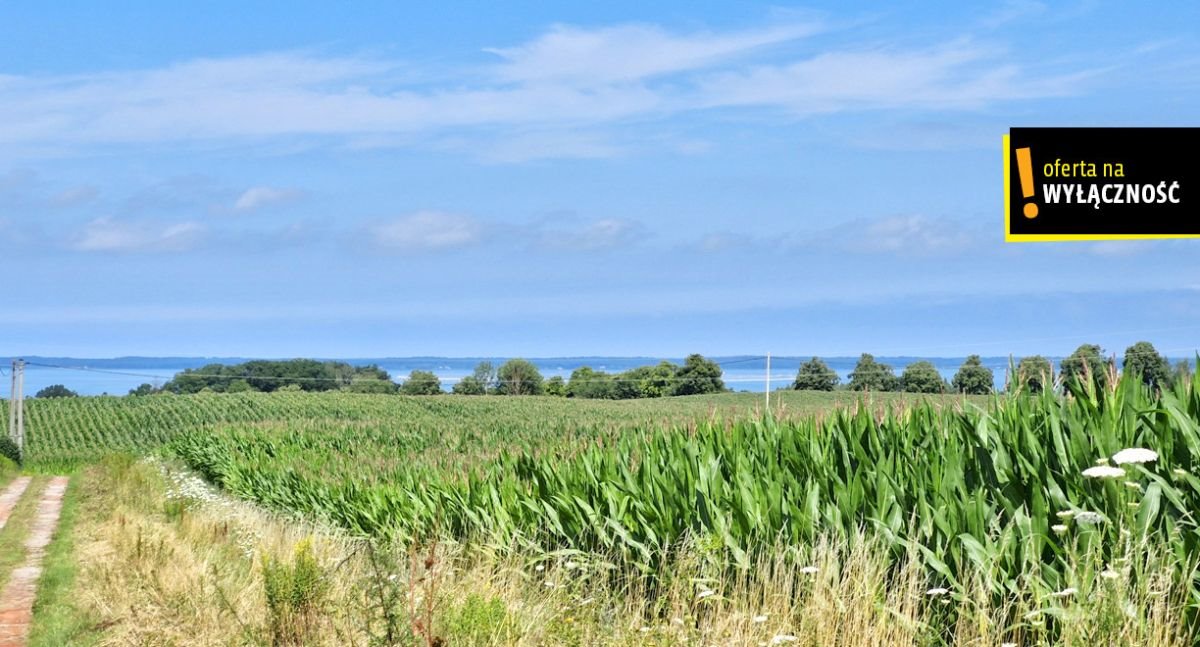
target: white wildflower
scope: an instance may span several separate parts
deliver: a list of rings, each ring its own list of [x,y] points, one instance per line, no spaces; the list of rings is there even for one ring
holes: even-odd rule
[[[1140,483],[1132,481],[1125,481],[1124,484],[1126,487],[1140,491],[1141,491],[1142,487]]]
[[[765,623],[768,619],[768,615],[758,615],[753,618],[753,623]]]
[[[545,565],[543,564],[539,564],[535,566],[535,571],[540,572],[544,571],[545,567]]]
[[[1119,465],[1124,464],[1139,464],[1153,462],[1157,461],[1158,455],[1155,451],[1143,448],[1127,448],[1118,452],[1113,457],[1113,462]]]
[[[1069,518],[1075,515],[1075,510],[1065,510],[1057,512],[1057,516],[1060,518]]]
[[[1079,591],[1074,587],[1069,587],[1062,590],[1052,593],[1050,597],[1059,598],[1066,598],[1075,595]]]
[[[932,597],[936,597],[948,594],[949,590],[945,588],[940,587],[936,587],[930,589],[926,591],[926,595]]]
[[[1096,525],[1102,523],[1104,520],[1104,516],[1096,512],[1088,511],[1081,511],[1076,513],[1075,518],[1076,522],[1086,525]]]
[[[643,626],[640,628],[640,632],[645,633],[650,631],[652,629],[648,626]]]
[[[704,599],[716,595],[715,591],[706,589],[701,591],[697,596],[697,599]]]
[[[808,575],[815,574],[820,570],[814,566],[806,566],[799,569],[799,572]]]
[[[1118,572],[1110,568],[1104,570],[1100,572],[1100,576],[1105,579],[1114,580],[1112,579],[1117,579],[1121,576]]]
[[[796,642],[798,640],[796,636],[789,635],[785,634],[779,634],[772,638],[769,644],[772,645],[779,645],[779,644]]]
[[[1056,524],[1051,526],[1051,530],[1057,534],[1065,534],[1068,530],[1068,526],[1061,524]]]
[[[1122,468],[1103,465],[1101,466],[1096,466],[1083,470],[1082,475],[1089,478],[1122,478],[1126,476],[1126,472]]]

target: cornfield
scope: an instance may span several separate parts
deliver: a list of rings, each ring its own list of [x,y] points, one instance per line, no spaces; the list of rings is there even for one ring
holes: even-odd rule
[[[479,433],[494,431],[501,434],[551,437],[574,428],[612,428],[646,424],[660,420],[688,420],[708,416],[716,412],[744,412],[761,404],[761,394],[727,394],[632,401],[566,400],[559,398],[460,397],[456,396],[412,397],[331,392],[327,393],[264,393],[173,395],[138,397],[31,398],[26,400],[27,463],[47,467],[68,467],[96,460],[112,450],[140,452],[159,447],[182,433],[235,423],[303,424],[307,421],[356,422],[385,425],[409,433],[439,434],[456,433],[466,425]],[[834,405],[855,402],[855,394],[789,393],[774,398],[795,413],[823,410]],[[873,397],[881,403],[903,401],[899,394],[880,394]],[[7,420],[7,401],[0,401],[0,419]]]
[[[747,567],[765,547],[807,544],[831,533],[849,539],[866,530],[889,544],[897,561],[915,553],[932,583],[954,592],[968,589],[965,574],[986,574],[977,584],[996,596],[1068,596],[1097,587],[1103,576],[1139,577],[1129,565],[1150,549],[1172,557],[1172,579],[1192,606],[1198,598],[1192,575],[1200,537],[1194,510],[1200,502],[1200,480],[1194,472],[1200,453],[1200,374],[1158,397],[1130,380],[1110,390],[996,398],[984,406],[940,407],[924,404],[881,412],[865,407],[839,410],[823,417],[710,419],[683,425],[632,427],[561,437],[541,445],[522,433],[496,429],[480,434],[465,423],[457,434],[397,433],[386,425],[324,422],[310,425],[231,425],[178,437],[170,447],[184,461],[230,491],[273,507],[318,516],[362,535],[412,541],[443,538],[501,546],[535,546],[545,550],[572,549],[605,555],[646,574],[685,542],[718,550],[731,574]]]
[[[792,394],[788,415],[749,413],[760,395],[714,396],[641,402],[567,401],[553,398],[423,398],[355,394],[239,394],[188,397],[88,398],[30,403],[30,461],[51,464],[89,460],[111,449],[165,450],[230,492],[279,510],[326,520],[356,535],[404,544],[447,541],[519,554],[575,554],[611,565],[612,576],[651,589],[669,585],[672,565],[689,553],[715,565],[721,577],[734,580],[782,553],[801,555],[811,546],[830,539],[885,547],[898,577],[917,563],[931,594],[967,599],[1003,615],[1006,626],[1038,625],[1021,634],[1055,640],[1055,614],[1069,613],[1070,599],[1111,601],[1117,617],[1136,617],[1157,599],[1184,615],[1183,633],[1193,635],[1200,588],[1195,578],[1200,530],[1193,512],[1200,500],[1200,373],[1159,395],[1127,380],[1109,389],[999,396],[990,399],[935,398],[858,402],[838,393],[818,403],[809,394]],[[836,396],[850,406],[828,409]],[[962,628],[933,628],[944,637]]]

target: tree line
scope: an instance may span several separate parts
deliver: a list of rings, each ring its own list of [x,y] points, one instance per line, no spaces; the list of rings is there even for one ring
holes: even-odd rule
[[[487,360],[479,363],[471,374],[454,383],[450,393],[461,395],[543,395],[588,399],[630,399],[726,392],[720,365],[700,354],[691,354],[680,364],[666,361],[613,374],[586,366],[575,369],[567,379],[557,375],[546,379],[531,361],[513,358],[497,366]],[[394,383],[387,371],[375,365],[354,366],[344,362],[296,359],[292,360],[255,360],[234,365],[212,364],[180,372],[160,387],[146,383],[128,392],[132,395],[291,391],[343,391],[386,394],[435,395],[444,393],[441,380],[431,371],[413,370],[401,384]],[[822,359],[815,356],[801,365],[790,388],[800,390],[903,391],[913,393],[949,393],[988,394],[994,390],[995,376],[978,355],[968,356],[950,381],[946,381],[930,361],[918,361],[907,365],[901,373],[866,352],[859,359],[846,384]],[[1061,362],[1057,372],[1049,359],[1039,355],[1022,357],[1006,378],[1005,389],[1021,389],[1036,393],[1075,380],[1086,380],[1103,387],[1116,373],[1115,357],[1107,357],[1098,344],[1083,344]],[[1173,366],[1150,342],[1140,341],[1124,350],[1123,373],[1139,376],[1147,387],[1161,389],[1192,370],[1186,360]],[[38,398],[72,397],[77,394],[60,384],[47,387],[36,394]]]
[[[159,388],[144,383],[131,391],[130,395],[148,395],[158,392],[189,394],[204,392],[231,393],[248,392],[301,391],[320,391],[343,390],[364,393],[394,393],[397,387],[386,371],[376,365],[354,366],[344,362],[306,359],[287,360],[255,360],[233,365],[211,364],[195,369],[185,369]]]
[[[842,387],[840,377],[817,356],[801,365],[791,388],[798,390],[831,391],[840,388],[857,391],[900,391],[914,393],[948,393],[987,394],[993,392],[995,381],[993,371],[984,365],[979,355],[969,355],[948,383],[930,361],[918,361],[908,365],[898,377],[890,365],[877,361],[870,353],[863,353],[849,376],[849,382]],[[1165,388],[1181,375],[1187,375],[1192,371],[1186,361],[1181,361],[1173,368],[1150,342],[1140,341],[1126,348],[1123,360],[1123,373],[1138,376],[1147,387],[1157,389]],[[1088,381],[1102,388],[1116,372],[1115,358],[1105,358],[1103,349],[1098,344],[1082,344],[1069,356],[1062,361],[1057,374],[1059,384]],[[1049,359],[1039,355],[1020,358],[1005,388],[1020,388],[1037,394],[1056,385],[1055,370]]]
[[[656,365],[639,367],[618,373],[608,373],[585,366],[575,369],[566,381],[560,376],[543,379],[536,366],[524,359],[509,360],[496,369],[490,362],[481,362],[472,373],[454,384],[451,393],[463,395],[543,395],[590,399],[631,399],[726,392],[720,365],[699,354],[687,356],[682,366],[665,360]],[[402,392],[417,378],[423,386],[421,394],[432,394],[442,390],[433,373],[414,371],[401,387]]]
[[[623,399],[714,393],[726,391],[720,366],[699,354],[692,354],[680,365],[667,361],[614,374],[583,367],[576,369],[566,381],[559,375],[545,379],[533,363],[524,359],[511,359],[497,366],[489,361],[480,362],[472,373],[453,385],[451,393],[459,395],[545,395],[576,398]],[[393,382],[387,372],[375,365],[356,367],[343,362],[296,359],[282,361],[258,360],[232,365],[212,364],[182,371],[160,388],[147,383],[129,391],[131,395],[258,392],[291,391],[325,391],[340,390],[363,393],[398,393],[408,395],[436,395],[444,393],[440,379],[431,371],[413,370],[400,385]]]

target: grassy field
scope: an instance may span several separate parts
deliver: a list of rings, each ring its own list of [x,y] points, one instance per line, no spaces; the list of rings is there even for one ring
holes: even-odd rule
[[[1200,376],[1157,398],[1132,382],[1102,393],[964,399],[817,393],[780,393],[769,416],[759,393],[615,402],[535,398],[274,394],[99,398],[30,402],[30,470],[80,468],[68,517],[76,535],[58,544],[50,597],[71,602],[45,614],[36,635],[148,645],[156,631],[174,644],[663,645],[1195,644],[1200,531],[1193,513],[1200,501]],[[115,449],[154,454],[154,462],[99,457]],[[1149,462],[1123,462],[1128,447],[1154,450]],[[191,474],[221,486],[215,492]]]

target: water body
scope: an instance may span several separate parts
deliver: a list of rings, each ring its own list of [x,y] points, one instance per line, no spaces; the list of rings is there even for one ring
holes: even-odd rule
[[[62,384],[82,395],[123,395],[142,383],[163,384],[180,371],[213,363],[231,364],[243,362],[248,358],[139,357],[104,359],[26,357],[25,392],[29,397],[48,385]],[[440,378],[446,390],[463,377],[469,375],[479,362],[486,360],[498,366],[508,358],[460,358],[406,357],[402,358],[356,358],[341,360],[356,365],[375,364],[388,371],[395,381],[401,381],[413,370],[431,371]],[[681,364],[681,358],[621,357],[566,357],[531,359],[545,377],[558,376],[568,378],[573,370],[583,366],[612,373],[656,363],[664,359]],[[724,379],[730,389],[740,391],[764,392],[768,384],[764,358],[744,356],[711,357],[722,366]],[[898,375],[908,364],[924,359],[931,362],[948,381],[961,365],[965,358],[876,357],[877,361],[891,365]],[[773,357],[771,363],[771,388],[780,388],[790,383],[807,357]],[[1009,361],[1008,357],[984,357],[982,363],[993,371],[997,387],[1002,389]],[[857,361],[857,357],[822,358],[846,382]],[[0,358],[0,394],[9,395],[11,358]],[[1058,365],[1060,358],[1050,358]]]

